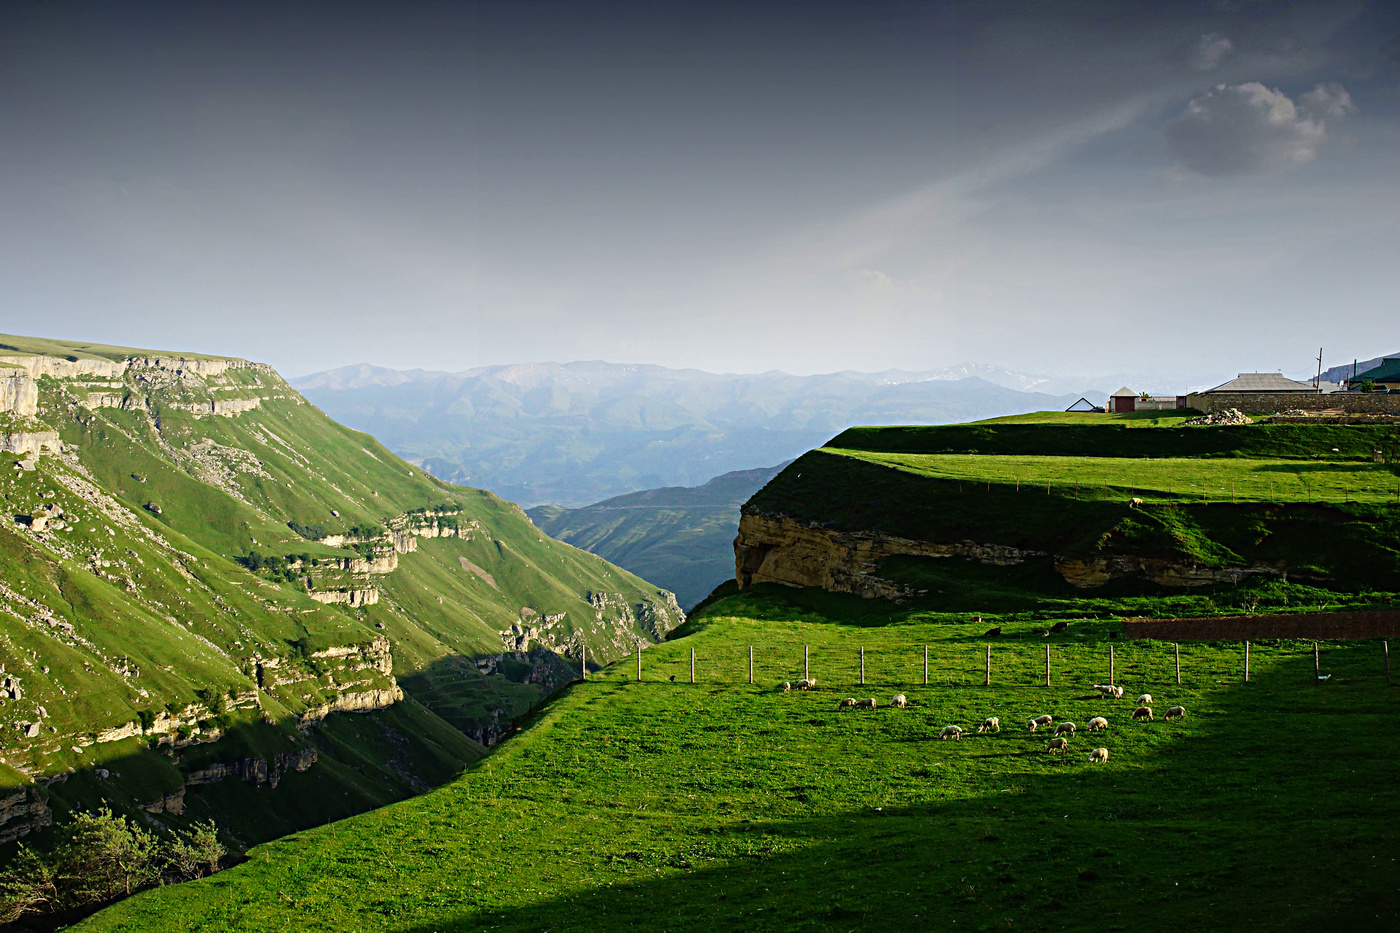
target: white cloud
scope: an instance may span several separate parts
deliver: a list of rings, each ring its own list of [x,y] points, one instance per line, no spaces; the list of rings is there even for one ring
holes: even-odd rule
[[[1192,68],[1199,71],[1208,71],[1216,68],[1233,52],[1234,46],[1230,39],[1217,32],[1212,32],[1200,36],[1192,46],[1189,59]]]
[[[1183,114],[1166,126],[1165,133],[1171,153],[1188,169],[1210,176],[1263,173],[1282,170],[1313,161],[1320,146],[1328,140],[1328,122],[1342,119],[1356,110],[1346,90],[1338,83],[1320,84],[1294,101],[1278,89],[1270,89],[1257,81],[1234,85],[1219,84],[1205,94],[1191,100]]]

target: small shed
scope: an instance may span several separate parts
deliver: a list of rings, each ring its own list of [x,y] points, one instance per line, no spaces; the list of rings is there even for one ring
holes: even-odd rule
[[[1387,357],[1382,360],[1381,364],[1358,374],[1348,381],[1348,388],[1356,388],[1367,382],[1393,390],[1400,388],[1400,357]]]
[[[1136,411],[1136,404],[1139,394],[1124,386],[1110,396],[1108,403],[1107,410],[1112,413],[1124,413]]]

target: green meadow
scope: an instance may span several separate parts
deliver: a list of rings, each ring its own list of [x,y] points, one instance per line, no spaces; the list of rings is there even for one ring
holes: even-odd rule
[[[668,930],[817,931],[962,929],[1119,930],[1311,929],[1326,921],[1348,929],[1395,929],[1400,871],[1393,842],[1400,803],[1392,773],[1400,745],[1379,642],[1323,643],[1321,655],[1328,682],[1314,683],[1311,641],[1254,644],[1248,685],[1239,644],[1183,644],[1178,686],[1173,646],[1118,639],[1111,599],[1080,615],[1063,634],[1042,636],[1053,614],[972,615],[761,586],[715,600],[669,640],[642,652],[643,681],[630,657],[571,687],[493,753],[452,783],[425,796],[253,848],[246,863],[203,881],[146,892],[90,918],[83,930]],[[1044,712],[1082,727],[1096,714],[1110,720],[1106,733],[1076,735],[1064,757],[1046,753],[1047,735],[1026,733],[1025,721]],[[1159,719],[1139,724],[1128,719],[1138,692],[1152,693]],[[1090,687],[1108,679],[1109,647],[1124,700],[1099,698]],[[802,677],[804,649],[817,690],[783,694],[776,685]],[[877,698],[876,710],[836,709],[847,696]],[[974,728],[988,715],[1001,718],[1001,732],[978,736]],[[1159,714],[1178,703],[1189,711],[1183,722],[1163,722]],[[936,739],[949,723],[969,730],[960,742]],[[1089,764],[1090,749],[1109,748],[1107,764]],[[910,709],[887,708],[895,692],[909,696]],[[987,644],[992,646],[992,685],[984,686]],[[754,647],[756,684],[748,684],[748,647]],[[923,685],[924,645],[930,654],[929,685]],[[1050,645],[1051,685],[1045,686],[1046,644]],[[1002,637],[983,638],[992,623],[1002,624]],[[689,683],[693,649],[698,683]]]

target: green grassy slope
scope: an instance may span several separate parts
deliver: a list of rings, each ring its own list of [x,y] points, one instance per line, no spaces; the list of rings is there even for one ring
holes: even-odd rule
[[[1400,869],[1390,843],[1400,819],[1392,772],[1399,749],[1378,643],[1324,644],[1322,665],[1334,678],[1314,687],[1310,643],[1256,644],[1247,686],[1238,645],[1193,644],[1182,648],[1182,685],[1176,685],[1170,645],[1117,642],[1117,681],[1130,691],[1122,702],[1099,698],[1089,686],[1108,679],[1109,615],[1133,607],[1105,601],[1063,635],[1040,637],[1052,614],[1030,611],[970,622],[967,615],[805,591],[760,587],[713,603],[669,641],[645,653],[645,681],[637,684],[631,660],[571,688],[517,738],[443,789],[410,801],[256,848],[247,863],[208,880],[144,893],[85,922],[83,930],[599,930],[897,931],[953,928],[1058,930],[1309,929],[1328,922],[1349,929],[1393,929],[1400,920]],[[1045,753],[1046,735],[1027,735],[1024,721],[1043,712],[1084,726],[1092,715],[1108,717],[1108,732],[1076,736],[1064,758]],[[812,693],[779,694],[772,685],[801,677],[804,645],[820,687]],[[994,644],[993,686],[982,687],[985,627],[994,621],[1007,633]],[[1159,721],[1133,724],[1128,715],[1138,691],[1153,693]],[[845,696],[875,696],[882,709],[837,710]],[[976,735],[975,724],[995,714],[1003,724],[998,734]],[[950,723],[970,730],[959,743],[935,738]],[[758,685],[746,684],[749,645],[756,647]],[[1051,644],[1054,686],[1044,687],[1044,644]],[[1173,703],[1187,706],[1183,723],[1159,720]],[[895,691],[909,695],[911,709],[882,708]],[[696,650],[700,684],[687,684],[690,649]],[[922,685],[923,645],[930,646],[930,686]],[[1086,761],[1096,745],[1110,749],[1108,764]],[[866,649],[866,686],[858,686],[860,648]]]
[[[719,584],[733,576],[733,546],[740,506],[782,468],[729,472],[697,487],[669,487],[636,492],[573,510],[559,506],[542,506],[527,510],[534,523],[552,537],[600,556],[674,592],[683,606],[694,606]]]
[[[18,683],[0,709],[0,793],[29,788],[53,812],[106,801],[130,812],[182,792],[183,815],[158,805],[159,818],[177,823],[211,815],[237,840],[250,842],[396,800],[448,779],[509,727],[511,721],[573,675],[558,652],[606,660],[665,634],[680,618],[669,595],[601,559],[546,538],[517,507],[488,493],[444,484],[394,456],[372,438],[337,425],[298,396],[271,369],[257,364],[0,336],[5,356],[45,355],[35,415],[13,413],[4,430],[11,444],[56,429],[64,451],[35,458],[0,453],[0,616],[0,670]],[[210,769],[246,767],[260,761],[276,780],[223,778]],[[94,376],[81,363],[114,360],[126,369]],[[369,710],[354,718],[333,714],[341,707]],[[1,841],[22,823],[0,822]],[[411,698],[396,702],[396,677]]]

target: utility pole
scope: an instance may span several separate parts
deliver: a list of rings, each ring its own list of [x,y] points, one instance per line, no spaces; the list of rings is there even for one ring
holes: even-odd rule
[[[1315,385],[1319,394],[1322,392],[1320,379],[1322,368],[1323,350],[1320,346],[1317,359],[1318,363],[1317,378]]]

